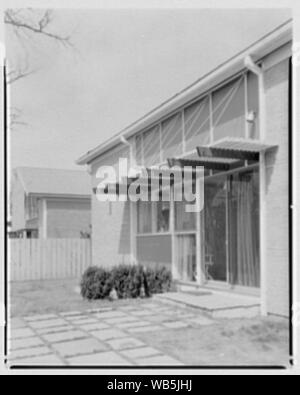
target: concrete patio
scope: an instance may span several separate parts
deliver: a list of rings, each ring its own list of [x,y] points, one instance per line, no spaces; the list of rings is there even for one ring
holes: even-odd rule
[[[198,328],[202,326],[213,325],[214,321],[209,319],[197,311],[193,313],[189,310],[154,301],[138,306],[121,306],[115,309],[108,307],[85,311],[77,311],[42,315],[38,315],[12,319],[9,326],[9,348],[8,363],[9,367],[20,366],[121,366],[174,366],[183,365],[183,362],[140,340],[139,334],[148,332],[155,333],[171,330],[175,331],[184,328]]]
[[[176,305],[182,305],[198,309],[207,315],[213,318],[223,318],[254,317],[260,314],[260,301],[258,297],[237,294],[226,292],[211,290],[202,290],[202,289],[191,291],[188,287],[187,290],[179,292],[173,292],[157,295],[155,297],[156,299]]]

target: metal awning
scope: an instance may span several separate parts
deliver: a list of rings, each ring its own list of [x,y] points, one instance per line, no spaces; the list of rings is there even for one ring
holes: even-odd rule
[[[230,159],[228,160],[220,158],[210,157],[204,157],[196,159],[174,158],[169,158],[168,163],[170,167],[178,166],[183,167],[204,167],[208,169],[224,171],[228,171],[244,165],[244,161],[240,161]]]
[[[175,158],[169,158],[168,163],[170,167],[177,166],[190,166],[194,167],[198,166],[202,166],[210,170],[228,171],[245,166],[247,161],[251,161],[258,162],[261,153],[277,148],[277,146],[264,143],[257,140],[249,139],[232,138],[228,137],[206,146],[198,146],[195,153],[185,157]]]
[[[257,153],[266,152],[273,149],[275,149],[279,146],[272,144],[268,144],[259,140],[251,139],[239,138],[227,137],[220,140],[210,145],[210,148],[217,148],[227,150]]]

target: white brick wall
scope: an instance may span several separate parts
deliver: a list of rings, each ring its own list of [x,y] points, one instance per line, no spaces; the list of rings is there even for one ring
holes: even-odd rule
[[[266,159],[267,173],[266,220],[267,232],[266,236],[267,250],[267,312],[287,316],[288,314],[289,276],[289,256],[288,201],[288,143],[289,145],[288,130],[288,59],[266,71],[265,76],[266,106],[266,140],[271,143],[280,146],[276,152],[268,154]]]
[[[99,266],[104,266],[108,267],[123,263],[129,263],[131,259],[130,227],[130,206],[129,202],[99,202],[93,192],[92,203],[92,250],[93,264]],[[92,168],[92,183],[95,188],[98,182],[95,176],[99,166],[107,166],[111,165],[117,167],[119,157],[129,157],[128,147],[124,146],[118,146],[114,150],[103,156],[99,160],[94,162]]]

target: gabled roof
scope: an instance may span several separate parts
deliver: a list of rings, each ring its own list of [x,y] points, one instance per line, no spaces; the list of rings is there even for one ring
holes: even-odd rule
[[[82,171],[59,169],[24,167],[19,167],[13,170],[19,178],[26,193],[29,194],[29,193],[43,195],[61,195],[68,196],[89,197],[91,193],[90,177],[86,172]]]
[[[245,70],[245,57],[250,56],[256,63],[269,54],[292,40],[292,20],[290,19],[263,37],[217,67],[203,76],[192,84],[166,101],[132,124],[127,127],[117,134],[80,157],[76,162],[78,165],[89,164],[98,157],[110,150],[122,142],[122,139],[127,139],[153,126],[165,117],[170,115],[172,112],[177,111],[185,104],[192,101],[232,76]]]

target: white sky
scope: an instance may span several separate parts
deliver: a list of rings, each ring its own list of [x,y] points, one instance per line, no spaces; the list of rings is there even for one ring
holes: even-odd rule
[[[28,49],[28,62],[37,72],[11,86],[11,105],[19,108],[23,111],[22,120],[28,125],[16,127],[11,136],[11,152],[12,166],[30,166],[64,168],[77,168],[74,162],[79,156],[119,131],[172,95],[184,88],[210,70],[291,17],[291,12],[283,10],[182,10],[56,10],[54,28],[63,32],[71,32],[75,50],[66,49],[46,39],[35,39],[34,44],[27,40],[24,44]],[[8,56],[12,59],[23,58],[24,51],[11,33],[7,32],[6,41]]]

